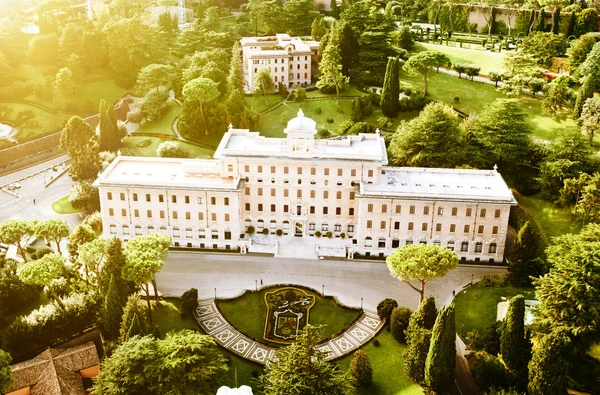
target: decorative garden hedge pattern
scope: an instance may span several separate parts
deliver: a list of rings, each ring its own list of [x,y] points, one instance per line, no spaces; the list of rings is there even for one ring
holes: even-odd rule
[[[264,299],[267,309],[265,328],[263,337],[267,340],[276,343],[289,344],[293,342],[295,337],[302,331],[309,321],[309,314],[310,310],[315,304],[315,297],[298,288],[292,287],[287,287],[274,290],[265,294]]]

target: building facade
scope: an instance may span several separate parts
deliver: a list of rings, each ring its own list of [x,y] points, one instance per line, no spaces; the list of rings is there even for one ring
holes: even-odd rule
[[[291,120],[284,131],[286,138],[267,138],[249,130],[231,129],[225,134],[212,160],[118,157],[100,176],[94,185],[99,188],[104,236],[115,236],[127,240],[137,235],[159,232],[172,236],[175,246],[196,248],[239,249],[244,253],[251,244],[247,230],[251,227],[260,233],[283,233],[282,238],[328,236],[342,240],[348,257],[355,255],[386,256],[405,244],[430,243],[453,249],[463,261],[503,261],[510,209],[517,202],[497,170],[474,170],[389,167],[384,139],[377,133],[316,140],[316,123],[300,113]]]
[[[292,38],[287,34],[277,34],[276,36],[262,37],[246,37],[241,39],[244,72],[247,84],[247,90],[254,91],[254,79],[260,69],[268,68],[276,86],[282,84],[290,87],[296,84],[306,86],[315,83],[318,72],[318,51],[319,43],[315,41],[305,41],[296,37]]]

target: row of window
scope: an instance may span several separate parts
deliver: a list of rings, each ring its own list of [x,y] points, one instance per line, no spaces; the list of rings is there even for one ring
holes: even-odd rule
[[[260,212],[266,211],[264,206],[269,206],[261,203],[257,204],[257,211]],[[270,204],[270,213],[277,213],[277,204]],[[298,205],[296,209],[295,215],[302,215],[302,206]],[[316,214],[316,206],[309,206],[309,214]],[[335,207],[335,215],[342,215],[342,207]],[[327,215],[329,214],[329,207],[322,207],[322,214]],[[348,208],[348,215],[351,216],[355,215],[355,208]],[[283,213],[289,213],[289,205],[282,205]],[[251,203],[245,203],[245,211],[251,211]]]
[[[256,221],[257,229],[260,230],[265,228],[265,221],[261,219]],[[319,230],[323,232],[329,231],[329,223],[321,223]],[[309,231],[317,231],[317,224],[311,221],[308,225]],[[269,228],[273,230],[277,228],[277,221],[271,219],[269,223]],[[334,224],[333,229],[336,232],[342,232],[342,224]],[[351,224],[346,226],[346,231],[353,234],[355,226]],[[289,221],[285,220],[283,223],[283,230],[285,231],[289,229]],[[247,219],[245,222],[245,226],[246,230],[249,226],[253,226],[251,220]]]
[[[146,219],[153,219],[153,210],[146,210]],[[179,215],[178,211],[171,211],[172,219],[177,220],[179,219]],[[223,220],[226,222],[230,222],[230,214],[226,212],[223,216]],[[160,209],[159,214],[159,219],[166,219],[165,211]],[[140,218],[140,211],[134,208],[133,213],[134,218]],[[185,220],[191,220],[192,218],[191,212],[185,212]],[[211,221],[218,221],[217,213],[211,213]],[[199,211],[198,216],[198,220],[204,220],[204,213]],[[123,208],[121,211],[121,216],[126,218],[127,214],[127,210]],[[109,216],[114,216],[114,208],[108,208]]]
[[[379,238],[377,242],[377,248],[387,248],[387,240],[384,238]],[[488,254],[495,254],[497,250],[497,243],[490,243],[488,247]],[[460,244],[460,252],[469,252],[469,242],[465,241]],[[483,242],[476,242],[474,250],[475,253],[483,253]],[[373,247],[373,239],[370,237],[365,237],[365,247],[368,248]],[[391,244],[391,248],[398,248],[400,245],[400,239],[393,239]],[[447,248],[455,252],[455,241],[449,241],[446,245]],[[409,239],[405,241],[405,245],[413,245],[413,240]],[[441,245],[441,241],[436,240],[431,244],[437,245]],[[427,241],[423,240],[418,243],[423,244],[427,244]]]
[[[388,204],[381,204],[381,213],[388,213]],[[458,216],[458,207],[451,207],[451,216]],[[479,218],[485,218],[487,214],[487,209],[481,208]],[[440,216],[444,215],[444,207],[437,207],[437,215]],[[472,216],[473,208],[466,208],[465,216],[469,217]],[[423,209],[423,215],[429,215],[430,211],[430,207],[426,205]],[[494,218],[500,218],[501,214],[501,209],[496,209],[494,213]],[[395,205],[394,213],[399,214],[401,213],[401,205]],[[367,211],[370,213],[374,212],[374,204],[368,204]],[[409,214],[415,214],[416,208],[413,204],[409,208]]]
[[[223,205],[227,206],[231,203],[229,197],[224,197],[222,201]],[[178,195],[171,195],[171,203],[178,203]],[[190,196],[185,195],[183,200],[185,204],[190,204],[191,201]],[[152,198],[151,194],[145,194],[145,202],[152,202]],[[139,201],[138,194],[133,192],[132,196],[132,200],[135,202]],[[217,205],[217,197],[210,197],[211,205]],[[165,200],[163,195],[159,193],[158,198],[158,202],[164,203]],[[125,202],[126,198],[125,193],[121,192],[120,195],[120,200]],[[107,192],[107,200],[112,200],[113,198],[112,192]],[[203,197],[197,197],[197,204],[203,204]]]
[[[282,167],[276,166],[270,166],[270,174],[278,174],[277,169]],[[256,173],[263,173],[263,168],[266,168],[266,166],[260,165],[256,166]],[[337,172],[337,176],[340,177],[344,176],[344,169],[338,167]],[[323,168],[323,176],[330,176],[330,168]],[[297,167],[295,174],[299,175],[303,175],[303,167]],[[283,166],[283,174],[290,174],[290,170],[289,166]],[[317,169],[314,167],[310,167],[310,175],[317,175]],[[356,169],[350,169],[350,177],[356,177],[357,172]],[[250,165],[244,165],[244,172],[249,174],[250,170]],[[368,177],[373,177],[374,171],[372,170],[368,170]],[[233,171],[233,165],[229,163],[228,168],[229,172]]]
[[[277,188],[270,188],[270,197],[277,197]],[[340,200],[343,199],[343,191],[338,191],[335,193],[336,199]],[[329,191],[323,191],[321,196],[318,198],[329,199]],[[310,190],[309,194],[310,198],[315,199],[317,194],[315,190]],[[355,200],[355,192],[351,191],[348,195],[349,200]],[[303,190],[298,189],[296,195],[299,199],[303,197]],[[263,188],[257,188],[257,196],[263,196]],[[247,196],[251,195],[251,190],[248,186],[245,189],[245,195]],[[284,188],[283,193],[283,197],[289,197],[289,190]]]
[[[384,230],[388,228],[388,221],[380,221],[380,229]],[[442,232],[443,227],[443,223],[437,223],[435,227],[435,232]],[[373,220],[366,220],[366,229],[373,229]],[[456,233],[456,224],[449,224],[449,233]],[[400,230],[401,226],[399,221],[395,221],[393,226],[394,230]],[[406,229],[410,231],[414,230],[414,223],[409,221]],[[485,225],[479,225],[477,229],[480,234],[485,232]],[[422,231],[427,231],[429,223],[423,222],[421,228]],[[470,233],[470,225],[468,224],[463,227],[464,233]],[[498,226],[492,226],[492,234],[498,234]]]
[[[167,229],[164,225],[156,229],[154,226],[147,226],[147,232],[148,234],[156,232],[167,234]],[[186,238],[194,238],[194,231],[190,227],[182,230],[185,237]],[[197,234],[198,238],[203,239],[207,238],[207,233],[205,229],[198,229]],[[182,231],[179,227],[173,227],[172,229],[174,237],[182,237]],[[140,235],[144,234],[142,227],[139,224],[134,227],[134,235]],[[219,239],[219,230],[214,229],[209,232],[211,239]],[[122,225],[122,235],[130,235],[130,227],[127,225]],[[110,234],[117,234],[117,226],[113,224],[109,225]],[[231,240],[231,232],[226,230],[222,233],[225,240]]]
[[[280,59],[276,58],[274,59],[253,59],[253,64],[271,64],[271,60],[273,60],[273,63],[276,64],[280,63],[283,64],[285,63],[285,59]],[[301,61],[301,57],[297,56],[297,61]],[[304,60],[306,61],[308,60],[308,56],[304,56]],[[293,62],[293,56],[292,56],[288,59]]]

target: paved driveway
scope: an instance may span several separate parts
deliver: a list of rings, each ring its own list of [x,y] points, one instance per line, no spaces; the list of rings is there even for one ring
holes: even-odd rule
[[[158,288],[164,295],[179,296],[185,291],[193,287],[198,289],[200,299],[213,297],[215,287],[218,297],[233,297],[241,293],[246,289],[254,289],[256,285],[260,286],[262,280],[264,285],[290,283],[307,286],[321,291],[324,284],[326,294],[337,296],[342,303],[350,306],[359,307],[363,298],[364,307],[373,311],[382,299],[389,297],[396,299],[400,304],[415,309],[418,305],[418,294],[407,285],[397,280],[390,275],[386,265],[382,262],[315,260],[287,258],[278,258],[233,254],[216,254],[171,252],[162,270],[157,276]],[[477,280],[485,273],[503,273],[506,269],[486,267],[466,267],[460,266],[443,278],[437,279],[426,285],[426,294],[433,294],[436,298],[438,305],[446,304],[452,297],[452,291],[461,289],[473,279]]]

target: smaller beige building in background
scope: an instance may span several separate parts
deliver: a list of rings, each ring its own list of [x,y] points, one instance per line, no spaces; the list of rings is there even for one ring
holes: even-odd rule
[[[445,169],[389,167],[384,139],[377,133],[316,140],[316,122],[304,116],[300,109],[298,116],[290,121],[284,131],[286,138],[267,138],[249,130],[231,129],[226,132],[212,160],[124,157],[119,155],[94,183],[99,189],[104,236],[128,240],[136,236],[157,232],[171,236],[175,246],[206,249],[238,249],[242,252],[261,252],[259,243],[273,243],[276,256],[301,239],[308,250],[310,245],[323,245],[335,241],[325,256],[387,256],[399,247],[417,243],[438,245],[454,250],[462,261],[503,262],[510,210],[516,201],[498,170]]]
[[[260,37],[246,37],[241,39],[244,72],[248,91],[254,91],[254,79],[260,69],[268,68],[276,87],[280,84],[290,87],[296,84],[306,86],[315,83],[318,72],[318,52],[319,42],[306,40],[296,37],[291,37],[287,34],[277,34],[276,36]]]

